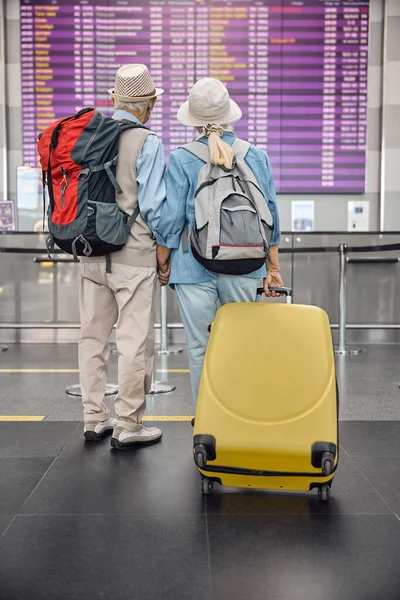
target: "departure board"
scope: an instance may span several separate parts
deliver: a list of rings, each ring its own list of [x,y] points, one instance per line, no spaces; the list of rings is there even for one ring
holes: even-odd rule
[[[37,166],[36,138],[38,133],[54,120],[73,113],[83,107],[94,106],[108,115],[113,113],[107,90],[113,86],[116,71],[122,64],[141,62],[147,65],[157,87],[165,88],[165,92],[158,100],[149,125],[162,139],[167,153],[194,138],[195,132],[179,124],[175,115],[196,80],[209,75],[222,80],[243,112],[243,119],[232,126],[237,135],[268,151],[271,161],[277,189],[280,193],[363,193],[365,185],[369,0],[29,0],[21,0],[22,99],[23,103],[23,153],[25,166]]]

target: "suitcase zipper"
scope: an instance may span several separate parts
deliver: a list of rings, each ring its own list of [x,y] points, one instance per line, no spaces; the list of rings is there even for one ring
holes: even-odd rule
[[[251,469],[230,467],[218,466],[210,465],[206,464],[201,466],[197,465],[202,471],[208,472],[248,476],[271,477],[294,477],[325,478],[330,476],[330,475],[326,475],[322,472],[288,472],[272,471]],[[331,476],[337,471],[338,462],[333,468]]]

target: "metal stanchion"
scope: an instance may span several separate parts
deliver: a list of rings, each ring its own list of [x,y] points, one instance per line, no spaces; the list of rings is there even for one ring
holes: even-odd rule
[[[151,387],[149,394],[153,395],[171,392],[175,390],[176,386],[167,382],[162,382],[156,381],[155,376],[155,371],[156,367],[154,362]],[[168,365],[162,363],[167,360],[165,356],[161,357],[162,365],[162,369]]]
[[[53,264],[52,268],[53,272],[52,293],[52,316],[53,322],[58,322],[58,262],[53,260]]]
[[[80,397],[82,396],[81,387],[79,384],[74,384],[76,385],[71,385],[66,388],[66,394],[72,396],[76,397]],[[118,386],[115,384],[107,384],[106,387],[105,396],[113,396],[117,394],[118,392]]]
[[[167,382],[159,382],[155,380],[155,368],[154,366],[152,376],[152,381],[151,388],[149,394],[153,395],[172,392],[176,389],[176,386]],[[71,396],[80,397],[82,396],[81,387],[78,383],[75,385],[71,385],[66,388],[66,393]],[[118,386],[115,384],[107,384],[106,387],[105,396],[115,396],[118,392]]]
[[[355,356],[360,354],[362,351],[357,349],[353,350],[346,350],[346,312],[347,308],[346,297],[347,275],[347,244],[340,244],[339,248],[340,264],[340,269],[339,273],[340,279],[339,304],[339,347],[334,353],[339,356]]]
[[[153,372],[151,388],[149,394],[154,395],[165,393],[168,393],[173,391],[176,390],[176,386],[167,382],[161,382],[155,381],[155,377]]]
[[[167,382],[160,382],[156,381],[155,376],[155,364],[154,364],[152,376],[151,388],[149,394],[153,395],[172,392],[176,389],[176,386],[171,384]],[[110,350],[110,354],[118,354],[116,345],[113,345]],[[164,353],[164,358],[166,355]]]
[[[163,286],[161,289],[161,330],[160,349],[156,351],[156,354],[169,356],[181,353],[184,350],[181,348],[176,348],[172,349],[168,347],[168,334],[167,311],[167,287]]]

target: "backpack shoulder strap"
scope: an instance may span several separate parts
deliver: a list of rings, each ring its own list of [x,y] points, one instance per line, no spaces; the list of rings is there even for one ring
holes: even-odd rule
[[[137,206],[132,213],[128,219],[127,224],[129,230],[131,230],[133,225],[135,222],[140,213],[140,209],[138,204]]]
[[[118,156],[117,154],[113,159],[106,162],[100,165],[90,168],[85,168],[81,170],[81,175],[88,175],[92,173],[98,172],[102,170],[105,170],[118,195],[121,195],[123,192],[111,168],[117,164]],[[125,131],[135,129],[139,129],[146,130],[145,134],[143,138],[143,144],[147,137],[147,136],[151,134],[155,135],[151,130],[143,125],[124,119],[125,120],[114,121],[118,123],[119,127],[117,131],[119,136]]]
[[[157,138],[157,135],[147,127],[145,125],[136,123],[132,121],[125,119],[120,120],[114,120],[118,124],[118,128],[117,133],[120,137],[125,131],[139,130],[137,133],[137,138],[142,146],[149,135],[155,135]]]
[[[120,119],[122,120],[117,120],[121,132],[130,129],[144,129],[149,131],[150,132],[149,128],[142,124],[138,124],[134,122],[127,119]]]
[[[209,159],[209,154],[208,145],[204,144],[203,142],[195,141],[180,147],[189,152],[204,162],[208,163]]]
[[[141,129],[146,130],[146,135],[144,135],[144,141],[146,140],[148,135],[153,134],[151,135],[156,135],[147,127],[142,124],[138,124],[133,122],[126,119],[119,120],[120,132],[132,129]],[[139,203],[137,206],[129,217],[127,221],[127,226],[130,231],[135,223],[140,213]],[[117,162],[118,155],[113,159]],[[120,189],[118,183],[116,182],[119,189]],[[119,194],[118,189],[116,188]]]
[[[189,152],[207,164],[209,161],[209,154],[208,145],[198,141],[195,141],[180,147]],[[182,238],[182,249],[183,253],[187,253],[189,248],[189,232],[188,225],[185,223],[185,227],[182,233],[181,240]]]
[[[239,158],[244,158],[247,154],[251,146],[250,142],[245,142],[245,141],[238,138],[236,138],[232,146],[232,150],[233,150],[235,156]]]
[[[251,147],[250,143],[240,139],[236,139],[232,147],[236,158],[240,159],[241,163],[237,166],[241,174],[243,179],[248,181],[256,185],[259,187],[258,182],[252,170],[249,166],[245,161],[245,158],[249,151]]]

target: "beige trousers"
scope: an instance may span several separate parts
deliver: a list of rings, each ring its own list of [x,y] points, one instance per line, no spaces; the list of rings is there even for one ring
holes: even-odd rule
[[[151,267],[142,267],[128,266],[113,263],[111,275],[105,272],[105,263],[92,263],[81,264],[82,274],[80,296],[81,333],[79,351],[80,379],[85,422],[97,422],[109,418],[109,412],[104,403],[104,398],[107,375],[109,354],[109,339],[115,324],[118,355],[118,394],[114,404],[118,418],[118,426],[130,430],[137,429],[145,411],[146,403],[145,396],[150,390],[154,358],[154,309],[156,269]]]

